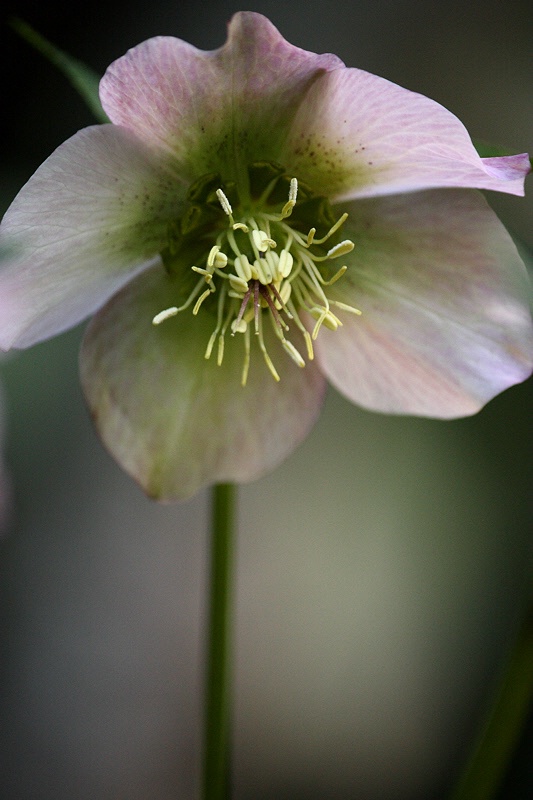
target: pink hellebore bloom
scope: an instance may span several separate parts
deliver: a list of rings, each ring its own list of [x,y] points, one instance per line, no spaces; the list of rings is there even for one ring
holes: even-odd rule
[[[509,236],[476,188],[521,195],[530,163],[526,155],[480,159],[463,125],[439,104],[358,69],[347,68],[334,55],[315,55],[288,44],[264,16],[246,11],[233,17],[225,46],[205,53],[178,39],[158,36],[139,45],[109,67],[100,85],[101,102],[112,123],[82,130],[58,148],[23,188],[5,216],[1,229],[14,253],[0,275],[0,346],[25,347],[62,331],[96,311],[82,344],[80,377],[100,436],[123,467],[155,498],[186,498],[210,481],[251,481],[281,462],[308,433],[320,410],[327,378],[345,397],[367,408],[385,412],[450,418],[474,413],[494,395],[529,375],[533,352],[525,269]]]

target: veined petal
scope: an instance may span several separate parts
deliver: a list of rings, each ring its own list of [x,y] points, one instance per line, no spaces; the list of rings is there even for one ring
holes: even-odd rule
[[[96,309],[136,273],[151,264],[166,240],[168,220],[175,219],[180,207],[180,187],[159,159],[128,131],[111,125],[103,125],[82,130],[58,148],[37,171],[20,192],[6,213],[0,228],[0,248],[8,254],[0,266],[0,348],[25,347],[55,334],[77,323]]]
[[[464,126],[452,113],[436,102],[381,78],[357,69],[347,68],[327,73],[315,82],[296,114],[290,135],[279,158],[283,164],[291,164],[291,171],[315,190],[331,198],[350,199],[444,187],[491,189],[517,195],[524,195],[524,178],[531,169],[527,154],[505,157],[480,159]]]
[[[347,273],[330,294],[342,302],[358,307],[363,312],[359,318],[334,308],[344,325],[335,332],[322,330],[316,343],[317,358],[326,376],[346,397],[365,407],[379,411],[446,418],[470,415],[503,389],[525,379],[531,370],[533,359],[533,335],[527,300],[528,286],[526,273],[512,240],[478,192],[447,190],[353,202],[346,228],[355,246]]]
[[[313,425],[321,406],[325,382],[314,365],[300,369],[283,353],[269,325],[267,346],[282,379],[276,384],[263,361],[254,340],[247,386],[240,386],[244,351],[242,335],[226,336],[224,360],[220,368],[216,363],[216,350],[209,361],[204,358],[207,343],[216,323],[214,315],[202,309],[196,317],[187,310],[158,326],[151,325],[155,314],[176,300],[173,282],[161,269],[152,269],[137,277],[100,311],[88,328],[81,350],[81,378],[87,401],[102,440],[123,468],[153,497],[165,500],[188,498],[206,483],[221,481],[251,481],[274,467],[295,448]]]
[[[137,46],[110,65],[101,82],[100,95],[104,109],[113,122],[130,128],[148,144],[164,149],[176,159],[180,173],[190,181],[206,173],[220,172],[225,180],[240,180],[242,167],[257,159],[278,159],[280,145],[290,125],[295,109],[312,83],[327,70],[338,68],[342,63],[336,56],[313,54],[290,45],[266,18],[253,12],[239,12],[230,21],[226,45],[215,51],[202,51],[183,41],[172,37],[156,37]]]

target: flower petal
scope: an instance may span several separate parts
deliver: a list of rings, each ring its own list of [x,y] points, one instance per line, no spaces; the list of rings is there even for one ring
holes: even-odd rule
[[[137,272],[153,262],[166,238],[168,220],[173,219],[180,208],[179,187],[158,159],[126,130],[106,124],[82,130],[56,150],[22,189],[6,213],[0,229],[0,249],[7,253],[0,270],[0,346],[6,349],[12,346],[25,347],[55,334],[77,323],[101,305]]]
[[[244,165],[259,159],[278,159],[279,144],[288,130],[294,111],[310,86],[324,71],[342,66],[342,62],[334,55],[316,55],[290,45],[266,18],[253,12],[239,12],[230,21],[227,44],[215,51],[202,51],[183,41],[172,37],[156,37],[137,46],[110,65],[101,82],[100,95],[104,109],[113,122],[128,127],[149,144],[173,154],[181,172],[190,182],[206,173],[221,173],[225,180],[239,180]]]
[[[340,301],[360,308],[362,317],[338,311],[344,326],[335,332],[321,330],[316,345],[317,358],[326,376],[348,399],[368,408],[385,412],[448,418],[472,414],[503,389],[527,378],[533,363],[533,332],[527,304],[528,286],[526,273],[512,240],[478,192],[448,190],[352,202],[349,234],[355,243],[350,269],[330,292]]]
[[[315,82],[296,114],[291,133],[279,158],[283,164],[290,165],[293,174],[330,198],[347,199],[443,187],[490,189],[523,196],[524,178],[531,169],[527,154],[505,157],[480,159],[464,126],[452,113],[436,102],[369,73],[356,69],[346,68],[327,73]]]
[[[196,317],[188,310],[154,328],[151,321],[155,314],[174,301],[172,280],[159,268],[144,272],[118,294],[97,314],[87,331],[81,351],[81,381],[101,438],[122,467],[139,482],[149,495],[164,500],[188,498],[206,483],[221,481],[251,481],[274,467],[296,447],[313,425],[321,407],[325,381],[314,365],[300,370],[281,349],[269,325],[268,348],[282,379],[276,384],[253,341],[250,371],[246,388],[240,384],[244,349],[239,337],[226,336],[224,360],[220,368],[216,363],[216,350],[209,361],[204,358],[207,343],[215,324],[215,316],[202,309]]]

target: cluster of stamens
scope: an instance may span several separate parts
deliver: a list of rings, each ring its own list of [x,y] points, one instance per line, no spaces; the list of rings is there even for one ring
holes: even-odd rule
[[[266,365],[276,381],[281,380],[266,348],[263,328],[265,315],[269,317],[275,333],[285,351],[300,368],[305,366],[305,359],[286,335],[292,322],[303,336],[308,361],[314,358],[313,345],[322,325],[334,331],[343,324],[332,310],[332,306],[359,315],[358,309],[327,297],[324,288],[332,285],[347,271],[344,265],[326,281],[318,264],[344,256],[353,249],[354,243],[347,239],[335,245],[321,255],[312,252],[311,247],[323,245],[339,230],[347,218],[345,212],[322,238],[315,238],[316,228],[311,228],[305,238],[286,222],[296,204],[298,185],[296,178],[290,180],[289,197],[280,214],[275,215],[263,212],[247,215],[240,221],[235,221],[231,204],[222,189],[216,190],[216,196],[229,222],[228,228],[220,233],[207,256],[205,267],[191,266],[200,277],[187,299],[181,306],[165,308],[153,318],[153,324],[158,325],[191,306],[193,315],[197,315],[203,303],[218,291],[216,307],[216,324],[207,345],[204,358],[209,359],[217,342],[217,364],[221,365],[224,357],[225,337],[229,330],[231,335],[242,334],[244,341],[244,359],[241,383],[246,386],[250,361],[251,339],[249,331],[253,328]],[[304,311],[316,321],[312,333],[308,331],[299,315],[299,311]],[[283,248],[278,249],[278,241],[271,237],[284,238]]]

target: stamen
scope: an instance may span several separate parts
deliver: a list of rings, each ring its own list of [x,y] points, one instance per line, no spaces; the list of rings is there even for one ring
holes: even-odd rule
[[[305,362],[301,355],[291,342],[284,338],[282,338],[281,341],[282,345],[285,350],[296,364],[301,368],[305,368]]]
[[[252,277],[252,269],[248,259],[246,255],[242,255],[235,258],[234,263],[234,267],[236,272],[239,277],[248,282]]]
[[[314,233],[310,240],[314,240],[314,244],[321,244],[333,235],[344,223],[348,217],[348,215],[345,211],[341,216],[337,222],[333,225],[325,236],[320,239],[314,239]],[[310,229],[316,233],[316,229]],[[309,231],[308,238],[311,233],[311,231]]]
[[[250,285],[247,289],[246,293],[243,298],[239,311],[236,318],[232,324],[232,337],[238,329],[239,324],[243,317],[247,307],[252,292],[252,288]]]
[[[291,273],[294,261],[293,257],[289,251],[285,249],[279,254],[279,263],[278,268],[280,273],[283,278],[287,278]]]
[[[243,387],[246,386],[249,368],[250,360],[250,332],[248,326],[244,333],[244,347],[245,351],[243,367],[241,380],[241,384]]]
[[[259,258],[254,261],[252,268],[252,274],[255,279],[260,281],[264,285],[269,284],[272,280],[272,275],[267,262],[263,259]]]
[[[236,257],[238,257],[242,255],[236,243],[235,237],[232,230],[231,232],[231,230],[227,232],[227,238],[234,253]]]
[[[329,302],[314,272],[314,266],[307,258],[305,263],[306,269],[301,275],[301,281],[313,291],[320,299],[323,305],[329,310]]]
[[[233,215],[232,217],[233,212],[232,207],[227,197],[221,188],[216,190],[216,195],[224,212],[229,218],[232,225],[234,224]]]
[[[189,307],[200,290],[205,284],[204,280],[200,279],[192,291],[184,304],[179,307],[171,307],[160,312],[153,318],[152,323],[154,325],[159,325],[164,321]]]
[[[320,262],[336,258],[351,252],[354,248],[354,243],[350,240],[344,240],[336,245],[327,252],[325,256],[317,256],[311,253],[307,254],[315,261]]]
[[[292,313],[292,317],[294,320],[296,325],[302,333],[306,346],[309,361],[314,359],[314,353],[311,336],[303,324],[297,312],[293,302],[289,299],[288,305]]]
[[[363,312],[359,309],[346,304],[339,301],[331,300],[330,303],[345,311],[352,313],[359,316],[362,315]]]
[[[254,322],[255,332],[257,336],[259,333],[261,316],[260,318],[260,311],[259,288],[259,281],[255,280],[254,283]]]
[[[193,315],[197,315],[201,306],[204,301],[211,293],[211,289],[207,289],[198,299],[193,309]]]
[[[268,368],[275,380],[278,382],[280,381],[280,377],[275,368],[267,352],[263,337],[262,322],[262,317],[259,317],[259,332],[258,330],[259,345]]]
[[[194,266],[190,268],[197,273],[202,275],[205,276],[205,280],[208,284],[212,282],[213,273],[205,269]],[[215,291],[214,287],[212,291]]]
[[[217,335],[220,330],[222,323],[222,319],[226,290],[226,284],[224,284],[218,297],[217,312],[217,319],[216,326],[210,338],[204,355],[205,359],[209,359],[211,355],[215,340]]]
[[[321,283],[326,286],[330,286],[334,284],[338,280],[342,277],[347,270],[347,266],[345,265],[339,269],[337,273],[335,273],[333,277],[327,281],[322,278]]]
[[[314,360],[314,353],[311,335],[309,333],[306,329],[303,334],[307,349],[307,352],[309,360]]]
[[[226,331],[230,330],[232,337],[241,332],[244,338],[244,354],[241,377],[241,386],[246,386],[250,367],[252,322],[264,360],[274,379],[279,382],[280,377],[267,351],[263,327],[267,315],[278,340],[293,362],[301,368],[315,357],[313,344],[322,326],[335,330],[343,324],[332,311],[332,307],[357,315],[361,315],[361,310],[338,301],[328,299],[325,289],[338,281],[348,269],[345,264],[326,280],[320,263],[342,257],[354,249],[354,243],[347,239],[329,248],[323,247],[312,253],[312,245],[321,246],[340,229],[349,215],[343,213],[323,238],[316,239],[316,227],[311,227],[306,237],[284,221],[292,214],[298,198],[298,179],[290,179],[288,199],[278,216],[263,210],[280,177],[276,175],[260,196],[260,202],[253,201],[252,208],[235,221],[230,201],[222,188],[216,189],[216,196],[224,213],[229,219],[229,225],[220,227],[214,243],[207,253],[204,267],[192,266],[191,270],[199,275],[199,279],[184,304],[180,307],[172,306],[159,312],[151,321],[157,326],[191,305],[193,316],[198,314],[207,297],[218,290],[216,323],[207,343],[205,358],[210,359],[217,341],[217,364],[221,366],[224,356]],[[306,359],[286,336],[290,319],[294,321],[305,343]],[[316,321],[312,331],[308,331],[301,318],[300,313],[308,313]],[[277,243],[283,241],[280,251]]]
[[[174,306],[175,307],[170,307],[160,312],[153,317],[152,324],[156,326],[160,324],[166,320],[174,316],[178,313],[178,308]]]
[[[317,321],[312,334],[312,339],[315,340],[323,323],[328,329],[336,331],[338,327],[342,327],[342,322],[327,308],[314,307],[309,312]]]
[[[217,359],[217,365],[220,366],[222,365],[224,353],[224,338],[234,310],[233,308],[233,304],[230,304],[219,338],[218,342]]]
[[[296,203],[298,188],[298,182],[296,178],[292,178],[290,182],[289,193],[289,198],[287,202],[284,206],[281,212],[280,221],[290,216],[294,207]]]
[[[220,251],[220,245],[214,245],[211,249],[208,256],[207,261],[207,265],[208,269],[211,267],[222,269],[226,266],[228,262],[228,258],[226,254]]]
[[[247,292],[248,288],[248,282],[242,278],[236,275],[230,274],[229,279],[230,284],[233,289],[238,292]]]
[[[266,253],[269,248],[277,248],[277,243],[266,235],[265,231],[254,229],[252,232],[252,239],[257,249],[261,253]]]
[[[305,261],[306,267],[310,273],[311,271],[319,282],[324,286],[329,286],[336,282],[347,270],[346,266],[341,267],[334,275],[331,279],[325,280],[318,269],[313,262],[313,260],[306,257]],[[312,254],[306,254],[308,256]]]
[[[344,255],[350,252],[354,249],[354,243],[350,240],[344,240],[336,245],[327,252],[326,257],[330,259],[336,258],[342,255]]]

